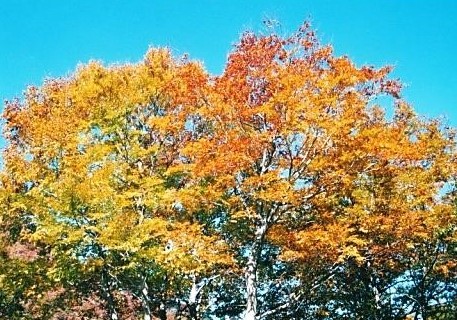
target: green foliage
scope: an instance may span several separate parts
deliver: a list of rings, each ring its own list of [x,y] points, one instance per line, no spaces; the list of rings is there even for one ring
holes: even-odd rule
[[[454,132],[437,121],[420,118],[401,97],[401,83],[388,78],[391,68],[356,67],[347,57],[334,57],[331,46],[322,46],[307,23],[291,36],[244,34],[230,55],[222,75],[210,77],[199,62],[174,58],[167,49],[150,49],[140,63],[106,67],[96,61],[83,65],[67,78],[49,79],[39,87],[28,87],[22,100],[7,101],[3,114],[6,146],[0,183],[0,317],[11,319],[208,319],[212,318],[275,319],[397,319],[448,319],[455,313],[457,292],[456,233],[457,219],[452,188],[457,171]],[[372,103],[384,95],[393,101],[394,117],[388,119],[383,108]]]

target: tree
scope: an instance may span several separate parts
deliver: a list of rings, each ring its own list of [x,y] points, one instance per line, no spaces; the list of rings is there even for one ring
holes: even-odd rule
[[[159,305],[168,301],[151,301],[147,289],[152,279],[168,283],[160,296],[167,300],[179,278],[182,285],[191,285],[193,274],[203,276],[217,266],[232,263],[224,245],[208,233],[194,217],[193,212],[185,212],[173,196],[184,178],[170,169],[182,162],[179,150],[192,133],[186,127],[186,107],[199,102],[199,91],[205,91],[207,76],[198,63],[173,60],[168,51],[151,49],[147,54],[143,63],[135,66],[118,66],[107,68],[96,62],[81,67],[70,78],[50,79],[41,88],[29,87],[23,102],[16,100],[7,104],[4,114],[7,123],[5,130],[9,145],[4,154],[5,164],[5,180],[12,190],[4,199],[8,214],[30,222],[28,226],[22,225],[21,238],[33,243],[53,258],[47,274],[57,283],[64,282],[69,286],[86,275],[98,273],[99,293],[106,303],[111,319],[118,319],[113,292],[117,290],[128,290],[140,299],[145,310],[145,318],[151,318],[151,305]],[[134,273],[136,281],[124,280],[126,274]],[[156,274],[162,274],[158,280]]]
[[[391,68],[357,67],[346,57],[335,57],[330,46],[322,46],[307,23],[287,39],[274,34],[261,36],[247,32],[230,54],[223,74],[210,78],[199,63],[172,57],[167,49],[151,49],[139,64],[106,67],[94,61],[65,78],[48,80],[39,88],[30,86],[23,100],[8,101],[5,110],[5,137],[9,143],[5,152],[2,188],[3,215],[17,220],[19,227],[3,226],[6,242],[30,245],[44,262],[46,286],[63,290],[75,300],[63,313],[91,297],[106,314],[97,316],[118,320],[126,302],[146,319],[185,312],[194,320],[205,314],[239,316],[246,320],[275,318],[326,319],[343,315],[352,318],[382,318],[391,306],[384,297],[390,293],[386,288],[414,270],[416,249],[434,241],[447,229],[447,238],[455,237],[455,214],[453,204],[446,195],[456,173],[454,132],[436,120],[421,119],[401,97],[401,83],[387,78]],[[354,280],[354,287],[369,293],[370,299],[355,305],[348,303],[348,278]],[[385,95],[393,102],[392,117],[375,100]],[[233,294],[242,279],[245,297]],[[69,294],[77,281],[76,294]],[[27,296],[43,294],[44,289]]]
[[[245,319],[254,319],[257,314],[257,270],[259,261],[268,243],[279,246],[283,261],[305,263],[316,253],[332,262],[354,259],[360,263],[368,259],[383,258],[379,251],[389,246],[388,252],[403,251],[410,245],[436,233],[453,218],[452,206],[438,199],[442,185],[451,179],[455,169],[453,132],[441,131],[440,122],[420,119],[400,97],[400,84],[386,78],[390,68],[355,67],[347,57],[333,57],[331,48],[320,46],[311,30],[304,26],[295,36],[285,39],[273,35],[260,37],[246,33],[230,56],[224,73],[215,79],[214,94],[208,104],[197,111],[211,125],[210,135],[189,144],[186,155],[192,160],[188,166],[195,183],[189,184],[193,189],[204,181],[212,181],[204,187],[215,197],[211,204],[219,201],[225,206],[229,221],[242,227],[240,238],[234,245],[241,247],[246,280],[247,302]],[[372,101],[379,95],[393,96],[395,103],[394,117],[389,120],[379,106],[373,106]]]

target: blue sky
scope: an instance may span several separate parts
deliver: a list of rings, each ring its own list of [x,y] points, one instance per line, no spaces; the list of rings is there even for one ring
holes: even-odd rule
[[[38,85],[47,77],[55,77],[68,74],[74,70],[77,64],[95,59],[110,63],[134,62],[140,60],[149,46],[170,46],[177,56],[187,52],[192,58],[201,60],[212,74],[218,74],[222,69],[228,53],[243,31],[248,30],[261,31],[263,19],[273,19],[280,22],[279,32],[286,34],[292,32],[306,19],[310,19],[323,42],[332,44],[338,55],[344,54],[350,56],[358,65],[367,64],[379,66],[392,63],[396,67],[392,77],[399,78],[407,85],[404,95],[420,114],[430,117],[445,116],[451,125],[457,126],[457,0],[372,0],[368,1],[344,0],[333,0],[271,1],[265,0],[237,1],[131,0],[127,1],[111,0],[0,0],[0,100],[10,99],[21,94],[28,84]]]

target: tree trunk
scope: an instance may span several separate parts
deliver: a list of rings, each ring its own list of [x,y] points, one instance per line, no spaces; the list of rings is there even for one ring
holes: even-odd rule
[[[112,294],[111,295],[110,289],[109,289],[105,291],[106,300],[109,314],[109,319],[112,320],[117,320],[119,319],[118,314],[116,309],[114,300]]]
[[[150,302],[148,286],[146,282],[146,279],[144,279],[143,288],[141,292],[142,297],[141,299],[143,307],[144,312],[144,316],[143,319],[146,320],[151,320],[152,318],[152,312],[150,308]]]
[[[257,261],[256,256],[255,258],[252,253],[249,256],[248,260],[245,274],[246,280],[246,290],[247,294],[246,309],[245,313],[244,320],[254,320],[257,312],[257,271]]]
[[[119,319],[115,304],[115,302],[112,293],[113,287],[111,282],[109,278],[109,274],[106,270],[102,270],[102,292],[104,296],[105,301],[106,301],[109,314],[109,319],[112,320],[117,320]]]
[[[166,307],[164,303],[162,302],[159,307],[158,316],[159,314],[159,319],[162,320],[167,320],[167,316]]]
[[[263,245],[263,241],[267,228],[267,223],[263,222],[260,226],[257,227],[255,234],[255,238],[251,246],[245,271],[246,285],[246,291],[247,295],[246,300],[246,307],[244,316],[244,320],[255,320],[257,312],[257,272],[258,260],[262,250]]]
[[[197,284],[195,275],[193,278],[193,282],[191,290],[189,296],[187,306],[189,313],[190,320],[191,319],[198,319],[197,311],[198,307],[198,300],[200,293],[200,292],[205,284],[204,283],[199,283]]]

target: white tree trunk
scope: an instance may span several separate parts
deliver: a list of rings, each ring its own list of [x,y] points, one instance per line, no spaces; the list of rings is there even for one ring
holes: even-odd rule
[[[147,284],[146,281],[146,277],[143,281],[143,287],[141,291],[141,299],[144,312],[143,320],[151,320],[152,318],[152,313],[150,307],[149,289]]]
[[[251,253],[248,259],[245,275],[246,279],[246,290],[247,294],[246,309],[245,313],[244,320],[255,320],[256,315],[257,311],[257,258]]]
[[[246,307],[244,316],[244,320],[255,320],[257,313],[257,272],[258,260],[262,250],[263,242],[264,237],[267,229],[267,224],[265,220],[261,225],[257,227],[255,234],[255,238],[250,250],[246,267],[245,271],[246,285],[246,291],[247,295],[246,300]]]

